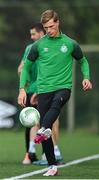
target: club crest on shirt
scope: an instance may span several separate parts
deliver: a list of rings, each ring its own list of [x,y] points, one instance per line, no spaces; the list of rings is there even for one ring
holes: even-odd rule
[[[68,51],[68,50],[67,46],[63,44],[60,49],[60,51],[64,53]]]
[[[44,49],[44,52],[48,52],[48,48],[46,46]]]

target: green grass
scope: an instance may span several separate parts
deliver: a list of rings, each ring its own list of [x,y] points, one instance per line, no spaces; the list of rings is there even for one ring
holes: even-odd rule
[[[22,174],[27,173],[44,168],[47,166],[22,165],[21,163],[23,159],[25,151],[24,138],[24,131],[22,130],[1,130],[0,133],[0,179],[4,178],[8,178],[13,176],[17,176]],[[60,148],[65,162],[67,162],[78,159],[83,157],[90,156],[95,154],[99,154],[99,136],[93,133],[89,132],[85,130],[77,130],[72,134],[68,134],[67,132],[63,131],[60,132],[59,143]],[[51,177],[51,179],[56,179],[54,178],[61,179],[98,179],[99,177],[99,159],[95,160],[93,160],[74,165],[68,167],[62,168],[59,169],[59,173],[60,175],[56,177]],[[27,178],[29,179],[44,179],[44,178],[41,173],[37,175],[30,177]],[[39,159],[41,155],[41,146],[37,144],[37,152]]]

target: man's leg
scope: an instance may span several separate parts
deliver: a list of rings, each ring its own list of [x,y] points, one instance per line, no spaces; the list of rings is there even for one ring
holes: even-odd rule
[[[56,121],[53,123],[52,130],[52,138],[54,146],[54,151],[55,157],[58,163],[59,162],[62,160],[62,156],[60,150],[58,146],[58,142],[59,132],[59,116]]]
[[[41,125],[43,126],[41,127],[50,128],[52,129],[52,126],[55,121],[59,115],[61,110],[61,109],[65,103],[69,100],[71,92],[69,89],[64,89],[62,90],[56,91],[54,94],[53,98],[51,102],[51,104],[49,108],[44,117]]]
[[[25,131],[25,139],[26,153],[24,159],[22,162],[24,164],[30,164],[31,162],[31,160],[30,160],[28,152],[29,148],[29,141],[30,137],[29,139],[30,135],[30,128],[26,128]]]
[[[59,134],[59,119],[58,117],[54,123],[53,122],[52,131],[52,137],[54,145],[57,145]]]
[[[37,131],[36,130],[37,127],[33,127],[32,131],[31,132],[31,128],[26,128],[25,132],[25,136],[26,148],[26,153],[25,157],[23,161],[23,164],[29,164],[34,161],[37,161],[38,160],[36,156],[35,145],[34,139],[34,137],[32,141],[32,139],[31,135],[32,137],[32,132],[34,136],[35,135]],[[27,98],[26,107],[31,106],[30,101],[32,94],[27,94]],[[33,151],[32,149],[33,147]],[[33,152],[34,150],[35,152]]]
[[[50,107],[52,99],[53,99],[54,95],[53,91],[52,93],[48,93],[40,94],[38,97],[38,109],[40,113],[41,118],[40,119],[40,125],[42,128],[43,119]],[[51,137],[47,140],[42,142],[42,147],[47,159],[49,165],[56,164],[56,162],[54,152],[54,148],[52,139]],[[48,146],[46,145],[49,144]]]
[[[26,128],[25,131],[25,141],[26,147],[26,151],[27,153],[29,149],[29,145],[30,135],[30,128]]]
[[[60,163],[62,160],[63,159],[59,148],[58,146],[58,142],[59,130],[59,116],[56,121],[53,123],[52,130],[52,138],[54,146],[54,152],[57,163]],[[35,162],[32,164],[43,165],[47,165],[48,164],[44,151],[42,147],[42,155],[41,160],[37,161],[39,162]]]
[[[61,90],[56,92],[50,93],[40,94],[38,98],[39,111],[41,116],[41,127],[45,127],[44,128],[41,128],[38,133],[39,133],[37,138],[41,139],[41,141],[43,141],[42,145],[43,145],[44,152],[45,152],[48,163],[50,165],[56,164],[55,158],[53,145],[52,138],[49,138],[49,139],[45,141],[45,139],[42,139],[42,135],[46,132],[47,128],[52,128],[52,126],[57,117],[59,116],[60,112],[61,109],[64,104],[66,103],[70,96],[70,90],[64,89],[65,90]],[[44,129],[45,128],[45,131]]]
[[[36,134],[39,128],[39,125],[37,125],[35,126],[30,129],[29,142],[29,147],[28,151],[29,153],[29,157],[31,160],[33,162],[38,160],[36,154],[35,142],[34,141]]]

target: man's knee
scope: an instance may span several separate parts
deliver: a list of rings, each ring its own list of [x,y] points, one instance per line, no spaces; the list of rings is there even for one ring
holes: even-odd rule
[[[61,91],[55,95],[55,96],[52,103],[52,108],[61,109],[62,106],[69,100],[70,96],[70,91],[68,90],[63,90],[65,91]]]

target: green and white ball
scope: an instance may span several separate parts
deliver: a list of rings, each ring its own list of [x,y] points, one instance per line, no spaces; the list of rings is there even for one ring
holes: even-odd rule
[[[20,121],[23,126],[28,127],[32,127],[38,124],[39,124],[40,118],[40,114],[38,110],[32,107],[26,107],[22,109],[19,116]]]

